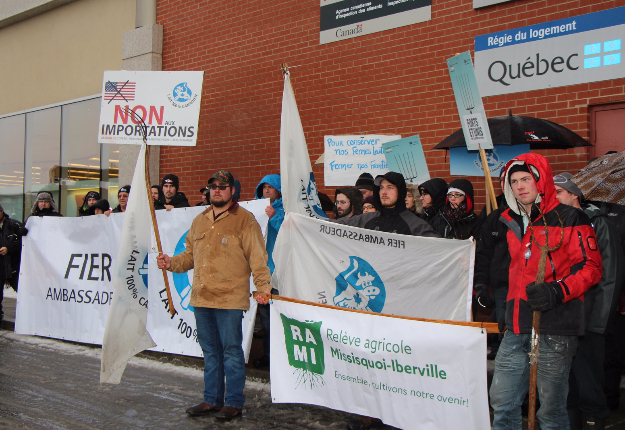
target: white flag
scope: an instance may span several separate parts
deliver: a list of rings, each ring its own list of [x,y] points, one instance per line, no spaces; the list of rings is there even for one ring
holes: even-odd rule
[[[286,72],[284,78],[284,90],[283,94],[280,137],[280,164],[283,204],[286,213],[292,212],[320,219],[327,219],[326,213],[322,210],[312,169],[302,126],[290,80],[290,74]]]
[[[453,240],[405,235],[363,229],[315,219],[292,213],[286,216],[276,242],[273,256],[276,266],[272,279],[272,286],[280,291],[281,295],[297,299],[359,310],[421,318],[463,321],[470,321],[470,314],[475,246],[472,240]]]
[[[144,265],[147,261],[150,248],[150,229],[152,225],[148,198],[152,198],[146,184],[145,167],[145,157],[146,145],[144,142],[139,153],[131,187],[131,192],[126,210],[112,276],[114,298],[109,311],[105,329],[102,349],[100,382],[119,384],[128,360],[141,351],[156,346],[146,329],[148,294],[148,290],[141,278]]]

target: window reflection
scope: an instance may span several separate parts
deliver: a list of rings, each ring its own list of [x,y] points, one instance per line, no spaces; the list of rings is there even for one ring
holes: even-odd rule
[[[0,119],[0,141],[1,145],[0,170],[0,203],[5,211],[12,219],[23,220],[24,168],[24,149],[25,127],[25,115],[14,116]]]

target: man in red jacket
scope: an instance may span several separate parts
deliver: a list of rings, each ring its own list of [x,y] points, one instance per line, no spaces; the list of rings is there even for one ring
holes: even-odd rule
[[[578,336],[584,333],[583,293],[601,279],[602,263],[595,235],[589,219],[584,213],[557,201],[552,170],[546,158],[537,154],[524,154],[508,162],[504,178],[504,191],[509,208],[501,214],[500,220],[507,228],[507,241],[511,259],[505,321],[507,328],[495,361],[495,371],[490,391],[491,406],[494,410],[493,429],[521,429],[521,406],[529,387],[529,357],[533,310],[542,312],[537,386],[541,404],[537,416],[542,430],[557,429],[570,429],[567,411],[568,378],[571,362],[577,346]],[[543,282],[536,284],[541,249],[546,242],[552,250],[548,253]]]

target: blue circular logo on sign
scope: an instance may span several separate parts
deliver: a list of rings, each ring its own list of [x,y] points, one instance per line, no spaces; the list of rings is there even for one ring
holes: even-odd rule
[[[183,309],[185,309],[193,311],[193,307],[190,304],[191,282],[190,280],[193,276],[193,269],[185,273],[173,273],[174,286],[180,298],[180,303]],[[181,237],[177,243],[174,252],[174,256],[180,254],[186,250],[186,237],[188,229]]]
[[[141,266],[138,271],[139,275],[140,275],[145,287],[148,288],[148,254],[146,254],[146,255]]]
[[[381,312],[384,306],[386,298],[385,286],[380,277],[370,264],[362,258],[350,256],[350,264],[348,268],[342,272],[335,278],[336,282],[336,291],[333,301],[336,306],[352,309],[356,309],[374,312]]]
[[[173,98],[176,102],[181,103],[185,103],[190,101],[192,97],[192,92],[185,81],[175,86],[173,93]]]

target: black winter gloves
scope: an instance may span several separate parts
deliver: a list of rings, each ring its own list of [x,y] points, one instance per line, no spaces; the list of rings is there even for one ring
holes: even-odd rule
[[[533,282],[526,286],[526,292],[528,299],[528,304],[533,311],[546,311],[551,309],[563,302],[564,294],[558,283],[546,283],[536,284]]]
[[[489,290],[487,285],[482,284],[474,285],[475,296],[474,297],[475,302],[480,306],[484,308],[494,308],[494,303],[490,295]]]

